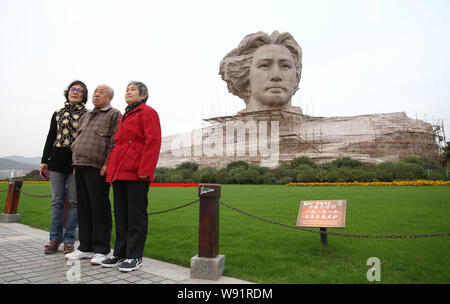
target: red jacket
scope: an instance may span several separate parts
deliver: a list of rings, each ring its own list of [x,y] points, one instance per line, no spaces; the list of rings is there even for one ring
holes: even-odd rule
[[[106,181],[111,182],[118,180],[124,180],[153,181],[154,177],[154,173],[159,157],[161,142],[161,131],[159,117],[156,111],[152,108],[144,103],[129,112],[124,121],[121,117],[114,139],[115,145],[108,158],[106,170]],[[138,175],[144,175],[149,177],[146,179],[141,179]]]

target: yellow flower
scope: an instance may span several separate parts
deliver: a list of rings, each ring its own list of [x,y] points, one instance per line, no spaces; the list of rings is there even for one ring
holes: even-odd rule
[[[297,183],[291,182],[286,185],[289,186],[450,186],[450,181],[439,181],[419,180],[414,181],[404,181],[382,182],[339,182],[333,183],[327,182],[319,183],[315,182],[307,183]]]

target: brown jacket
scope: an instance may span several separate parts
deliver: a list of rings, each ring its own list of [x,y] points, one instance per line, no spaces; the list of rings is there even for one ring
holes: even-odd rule
[[[84,115],[81,119],[76,138],[72,145],[72,164],[75,166],[89,166],[101,169],[102,166],[106,164],[108,156],[114,145],[113,138],[121,117],[120,111],[109,105],[101,109],[95,108]]]

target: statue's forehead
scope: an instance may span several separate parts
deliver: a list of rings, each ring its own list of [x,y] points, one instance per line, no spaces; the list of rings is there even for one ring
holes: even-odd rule
[[[291,53],[285,46],[278,44],[268,44],[260,47],[256,50],[253,57],[253,61],[261,60],[266,59],[278,60],[282,59],[294,61],[294,59]]]

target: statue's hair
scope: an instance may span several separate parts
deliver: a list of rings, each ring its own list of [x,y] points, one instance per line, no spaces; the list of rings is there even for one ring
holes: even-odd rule
[[[269,36],[266,32],[259,32],[247,35],[240,43],[237,48],[234,49],[223,58],[220,64],[219,73],[224,81],[227,83],[228,90],[233,94],[240,97],[247,103],[251,93],[249,87],[249,74],[252,61],[255,52],[260,46],[271,44],[277,44],[285,46],[291,53],[294,59],[296,69],[297,83],[295,91],[299,89],[298,88],[301,76],[302,64],[302,50],[291,34],[286,32],[281,34],[277,31],[275,31]]]

